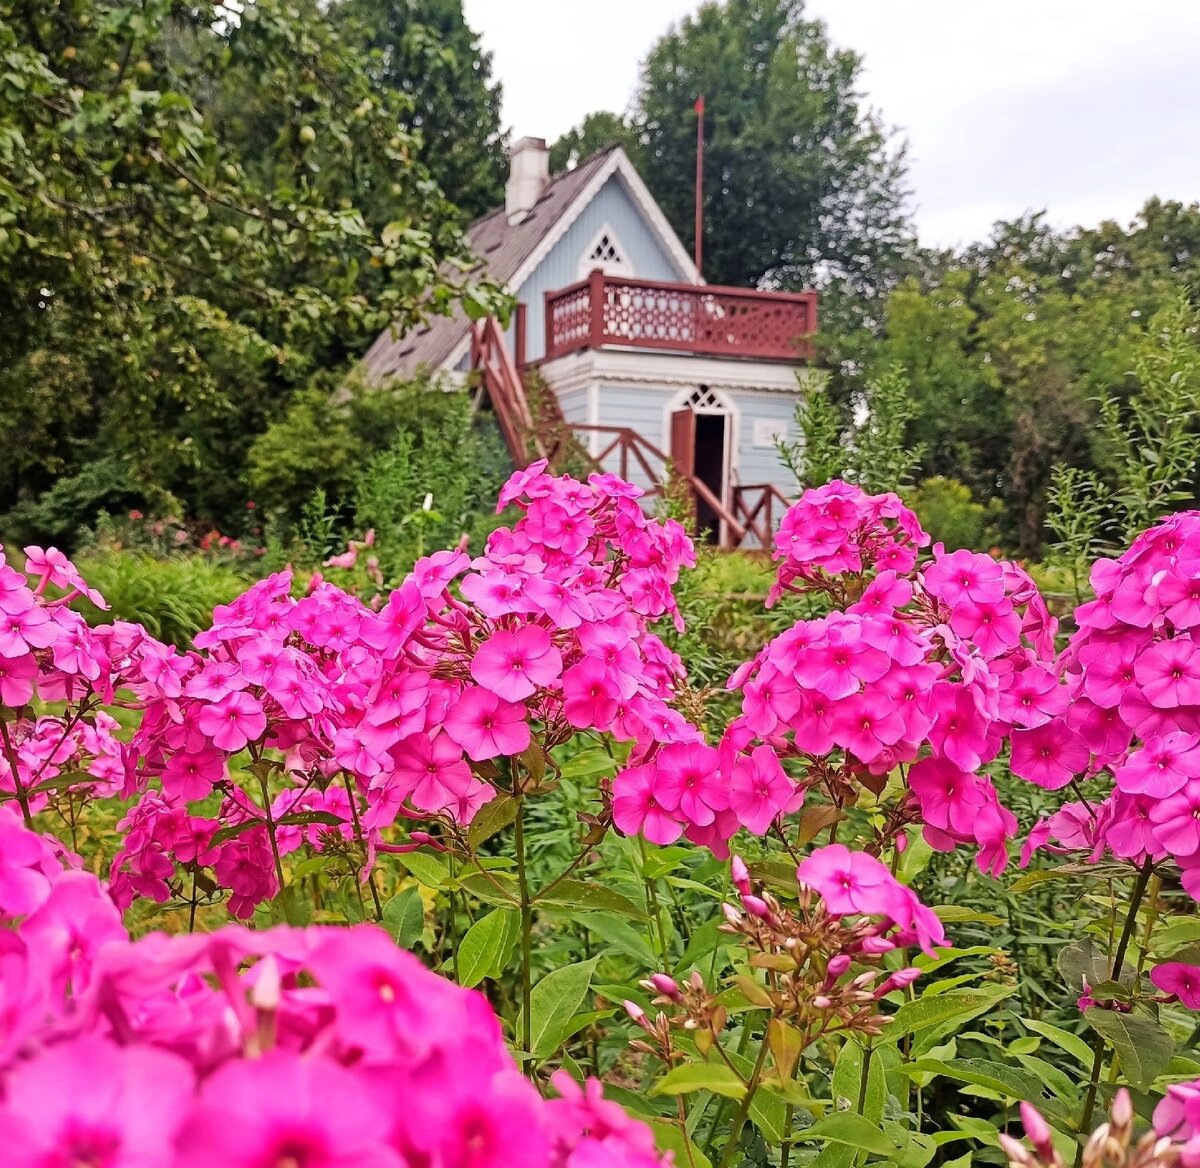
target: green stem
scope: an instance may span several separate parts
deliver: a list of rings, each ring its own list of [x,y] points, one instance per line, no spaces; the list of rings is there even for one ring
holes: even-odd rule
[[[343,771],[344,784],[347,792],[355,834],[356,842],[365,849],[362,830],[355,793],[353,789],[350,776],[348,772]],[[383,908],[376,884],[374,870],[369,873],[369,884],[377,922],[383,920]]]
[[[1113,981],[1119,980],[1128,948],[1136,923],[1137,913],[1151,877],[1154,862],[1148,859],[1140,871],[1132,892],[1129,907],[1113,961],[1110,977]],[[1078,1144],[1075,1161],[1075,1168],[1080,1168],[1085,1143],[1091,1129],[1104,1053],[1105,1041],[1102,1035],[1096,1034],[1095,1053],[1086,1097],[1079,1127],[1080,1140]]]
[[[726,1144],[718,1168],[729,1168],[754,1097],[759,1085],[768,1049],[765,1031],[755,1064],[744,1095],[734,1116]]]
[[[29,804],[28,796],[22,784],[17,761],[10,736],[7,722],[0,719],[0,738],[2,738],[4,751],[10,770],[16,799],[20,807],[25,827],[33,831],[33,822]]]
[[[271,809],[271,802],[269,790],[265,775],[260,772],[258,776],[264,803],[263,811],[267,828],[276,873],[279,887],[279,895],[282,896],[285,885],[284,875],[276,835],[276,828]]]
[[[657,894],[655,881],[645,876],[645,869],[647,857],[645,841],[639,834],[638,843],[641,857],[643,873],[643,880],[648,900],[657,928],[663,972],[670,973],[671,965],[668,948],[666,928],[663,917],[663,910]]]
[[[524,807],[522,795],[516,794],[517,810],[514,824],[515,832],[514,839],[520,907],[521,985],[521,1045],[526,1054],[525,1068],[529,1076],[533,1076],[531,1025],[531,999],[532,935],[532,904],[529,893],[524,836]]]

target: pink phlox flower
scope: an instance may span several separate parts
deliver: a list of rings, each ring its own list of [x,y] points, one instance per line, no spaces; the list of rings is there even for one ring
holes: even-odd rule
[[[537,689],[552,686],[562,672],[562,659],[559,651],[551,642],[549,633],[538,625],[525,625],[514,631],[501,630],[494,633],[478,647],[471,661],[470,672],[476,682],[507,701],[518,702],[533,695]]]
[[[463,750],[447,733],[417,734],[404,739],[391,750],[395,776],[411,798],[413,805],[424,811],[437,812],[447,807],[460,795],[466,793],[473,781],[472,773],[464,758]]]
[[[886,749],[900,741],[906,732],[905,718],[900,710],[882,701],[868,689],[849,696],[837,704],[832,722],[834,738],[838,744],[864,762],[871,763]]]
[[[621,770],[615,777],[613,787],[613,823],[623,834],[631,836],[641,833],[650,842],[662,845],[673,843],[683,833],[683,823],[673,814],[677,807],[665,805],[657,790],[658,768],[653,762]]]
[[[1109,800],[1113,811],[1103,835],[1104,844],[1118,857],[1140,862],[1147,856],[1156,856],[1164,850],[1158,838],[1158,826],[1151,816],[1158,802],[1148,795],[1129,795],[1117,791]],[[1190,825],[1194,837],[1196,833],[1196,824],[1194,820]]]
[[[1148,738],[1140,749],[1133,751],[1126,762],[1115,770],[1114,779],[1118,789],[1129,794],[1145,794],[1160,799],[1178,792],[1192,776],[1200,775],[1200,735],[1174,731],[1163,736]]]
[[[101,1037],[85,1035],[46,1049],[12,1069],[7,1076],[5,1101],[0,1107],[0,1143],[7,1168],[48,1168],[52,1165],[95,1165],[104,1168],[175,1168],[174,1139],[189,1111],[194,1077],[191,1067],[175,1053],[139,1045],[120,1047]]]
[[[623,694],[619,678],[602,658],[589,655],[563,673],[563,713],[569,723],[576,728],[606,730],[615,719],[619,702],[633,693]]]
[[[12,657],[0,657],[0,704],[14,708],[19,708],[27,704],[32,698],[34,690],[34,682],[38,674],[37,660],[32,653]]]
[[[1001,565],[989,556],[964,549],[941,555],[935,546],[933,562],[922,570],[922,580],[926,591],[942,600],[953,610],[962,605],[998,604],[1004,597],[1004,580]]]
[[[1153,837],[1158,848],[1178,860],[1200,852],[1200,775],[1194,770],[1182,787],[1164,797],[1150,792],[1149,820],[1153,826]]]
[[[1200,967],[1180,962],[1166,962],[1158,965],[1150,972],[1150,980],[1161,992],[1174,996],[1186,1007],[1193,1010],[1200,1010]]]
[[[785,773],[775,752],[767,745],[756,746],[748,755],[738,756],[732,765],[729,781],[729,798],[730,808],[744,826],[756,835],[764,835],[774,819],[789,808],[794,786]]]
[[[273,1049],[258,1059],[233,1060],[209,1076],[178,1140],[177,1168],[263,1168],[267,1165],[302,1165],[314,1168],[403,1168],[405,1161],[387,1142],[389,1127],[386,1111],[363,1088],[358,1076],[327,1057]]]
[[[531,743],[527,709],[523,705],[505,701],[489,690],[472,686],[464,689],[449,709],[444,724],[445,732],[475,761],[520,754]]]
[[[537,605],[528,592],[530,581],[523,573],[506,571],[501,569],[465,575],[460,585],[462,595],[488,617],[493,619],[512,614],[527,614],[537,611]]]
[[[717,750],[701,742],[667,744],[660,750],[653,762],[658,771],[655,781],[655,793],[665,806],[677,811],[683,821],[704,827],[712,823],[717,812],[729,808],[729,790],[720,770],[720,762]]]
[[[1159,641],[1144,650],[1137,658],[1134,674],[1148,701],[1159,709],[1171,709],[1181,706],[1200,705],[1200,648],[1190,638],[1181,636],[1169,640]]]
[[[237,753],[249,743],[262,737],[266,730],[267,720],[261,702],[246,691],[238,690],[227,694],[221,698],[202,707],[197,718],[198,727],[217,747],[229,753]]]
[[[950,615],[950,625],[956,634],[972,642],[984,656],[990,658],[999,656],[1016,646],[1020,641],[1021,623],[1010,600],[1003,598],[998,601],[980,603],[969,601],[955,605]]]
[[[1046,789],[1055,790],[1067,785],[1073,778],[1086,772],[1090,758],[1090,751],[1084,739],[1063,720],[1056,719],[1033,728],[1014,730],[1011,737],[1012,748],[1011,763],[1013,773]]]
[[[975,772],[993,752],[989,745],[987,720],[981,716],[975,695],[968,689],[945,682],[938,682],[930,692],[930,709],[933,715],[933,723],[929,731],[929,740],[935,751],[948,759],[967,772]]]

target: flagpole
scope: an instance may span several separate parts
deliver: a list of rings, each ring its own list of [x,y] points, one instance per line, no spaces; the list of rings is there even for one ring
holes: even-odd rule
[[[703,158],[704,138],[703,134],[705,101],[701,95],[694,106],[697,117],[696,182],[695,201],[695,232],[694,261],[698,274],[702,267],[703,227]]]

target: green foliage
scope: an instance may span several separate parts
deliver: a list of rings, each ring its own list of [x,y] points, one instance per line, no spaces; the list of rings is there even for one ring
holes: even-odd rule
[[[0,518],[0,530],[6,539],[16,543],[49,543],[69,551],[78,545],[97,515],[102,511],[123,512],[133,507],[147,505],[147,491],[129,476],[127,465],[114,458],[103,458],[86,464],[77,472],[60,478],[46,491],[36,498],[25,498]],[[20,449],[19,442],[8,449]]]
[[[399,395],[405,414],[399,421],[390,444],[371,459],[357,479],[353,504],[353,526],[358,533],[375,530],[377,554],[386,579],[400,579],[419,557],[442,547],[457,545],[464,535],[470,537],[470,546],[477,549],[496,522],[493,502],[512,465],[497,429],[472,416],[470,399],[466,393],[417,388]]]
[[[602,111],[587,115],[579,125],[563,135],[551,145],[549,159],[551,172],[556,174],[569,169],[602,150],[614,145],[621,145],[629,155],[637,157],[639,148],[636,133],[621,116]]]
[[[407,104],[400,123],[404,130],[418,135],[415,156],[427,168],[444,193],[469,218],[476,218],[503,201],[506,161],[500,114],[501,90],[491,73],[491,54],[481,50],[477,36],[464,20],[461,0],[340,0],[328,12],[344,41],[362,50],[368,59],[369,76],[376,89],[399,94]]]
[[[1181,293],[1153,317],[1145,331],[1132,340],[1132,392],[1124,399],[1109,390],[1099,397],[1100,465],[1096,470],[1060,465],[1053,469],[1045,522],[1055,538],[1053,554],[1071,572],[1077,597],[1083,594],[1083,579],[1090,561],[1104,550],[1124,543],[1177,507],[1191,504],[1196,497],[1200,444],[1200,311]]]
[[[116,620],[142,624],[151,635],[182,649],[189,648],[194,635],[211,624],[213,608],[230,602],[250,585],[248,576],[198,553],[167,558],[119,549],[101,547],[84,553],[76,560],[87,581],[103,595],[111,607],[106,613],[85,602],[79,607],[91,624],[98,624]]]
[[[855,424],[846,425],[825,384],[809,383],[795,412],[796,424],[800,437],[793,441],[780,440],[777,444],[782,461],[805,487],[817,487],[837,478],[860,485],[869,492],[896,491],[907,485],[922,456],[922,448],[906,444],[907,427],[914,414],[908,378],[900,366],[888,366],[869,382],[858,406],[862,418]]]
[[[992,499],[986,506],[974,500],[967,485],[956,480],[935,476],[902,493],[906,503],[918,516],[923,527],[935,542],[942,542],[947,550],[988,548],[997,542],[996,524],[1000,518],[1002,508],[998,500]]]
[[[387,323],[406,326],[428,311],[447,311],[456,299],[497,304],[491,289],[450,273],[465,249],[458,216],[417,159],[421,143],[402,127],[412,119],[410,98],[374,88],[364,58],[341,42],[314,0],[260,0],[231,22],[224,6],[2,0],[0,9],[0,271],[0,437],[24,450],[0,471],[0,507],[26,501],[102,456],[122,464],[121,477],[179,497],[189,514],[220,519],[242,507],[244,452],[282,401],[319,368],[345,367]]]

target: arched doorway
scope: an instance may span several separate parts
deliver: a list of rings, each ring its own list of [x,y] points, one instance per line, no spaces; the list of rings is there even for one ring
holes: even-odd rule
[[[669,408],[670,455],[678,470],[699,480],[723,507],[727,508],[733,456],[733,431],[734,411],[728,399],[717,390],[702,385],[678,395]],[[720,543],[722,535],[722,520],[704,493],[697,491],[695,497],[698,531],[711,542]]]

